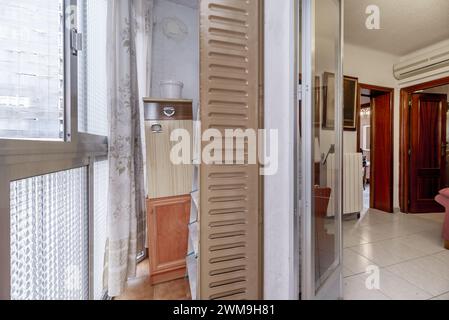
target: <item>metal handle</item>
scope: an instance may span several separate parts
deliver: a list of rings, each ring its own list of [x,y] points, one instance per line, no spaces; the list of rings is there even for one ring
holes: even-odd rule
[[[169,117],[173,117],[176,113],[176,109],[173,107],[164,107],[163,112],[165,116]]]
[[[152,132],[155,133],[162,133],[163,129],[162,130],[162,125],[160,124],[153,124],[151,127]]]

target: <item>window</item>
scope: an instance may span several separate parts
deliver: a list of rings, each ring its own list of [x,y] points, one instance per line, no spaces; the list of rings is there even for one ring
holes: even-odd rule
[[[79,105],[78,110],[78,127],[81,132],[104,136],[108,136],[107,89],[106,52],[106,42],[107,36],[106,32],[107,22],[107,0],[82,0],[80,3],[80,8],[78,12],[80,29],[83,35],[83,50],[79,53],[78,80]]]
[[[94,300],[102,300],[105,294],[104,281],[103,277],[104,273],[105,254],[107,233],[107,209],[108,191],[109,169],[109,164],[107,160],[96,162],[94,166],[94,253],[93,257],[94,261]]]
[[[0,138],[29,139],[64,139],[64,9],[63,0],[0,0],[0,75]]]
[[[103,268],[105,263],[108,168],[107,132],[108,128],[106,84],[106,30],[107,0],[0,0],[0,107],[0,220],[0,238],[11,246],[0,246],[0,299],[59,300],[72,299],[76,300],[99,299],[104,298],[103,281]],[[67,41],[74,38],[73,28],[84,34],[82,50],[71,51]],[[74,113],[80,115],[77,119],[73,118]],[[75,21],[73,14],[81,18]],[[70,96],[70,101],[64,98]]]
[[[88,275],[88,220],[87,169],[85,167],[12,182],[10,187],[11,281],[11,298],[21,300],[81,300],[89,298]]]

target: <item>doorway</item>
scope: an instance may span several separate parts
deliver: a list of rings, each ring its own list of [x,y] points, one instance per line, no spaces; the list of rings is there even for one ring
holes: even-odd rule
[[[437,80],[402,89],[401,94],[401,127],[400,170],[401,174],[400,187],[400,195],[401,209],[405,212],[414,214],[443,212],[444,208],[437,203],[434,199],[440,190],[448,186],[449,178],[448,150],[447,145],[449,140],[448,136],[447,119],[449,88],[449,78]]]
[[[359,109],[357,125],[357,147],[363,155],[363,175],[364,197],[364,209],[373,208],[384,212],[393,213],[393,113],[394,89],[366,84],[359,84]]]

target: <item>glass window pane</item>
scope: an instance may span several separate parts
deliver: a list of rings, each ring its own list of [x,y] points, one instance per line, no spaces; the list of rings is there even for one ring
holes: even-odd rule
[[[85,300],[89,298],[88,225],[88,205],[87,168],[76,169],[35,177],[13,182],[10,184],[11,244],[11,299],[16,300]]]
[[[80,28],[83,34],[83,50],[79,55],[78,91],[79,93],[78,123],[79,131],[104,136],[108,136],[107,93],[106,52],[106,42],[107,36],[106,32],[107,22],[107,0],[82,0],[79,4],[79,20]]]
[[[315,57],[312,101],[313,99],[314,112],[313,141],[315,150],[314,159],[314,208],[313,221],[315,237],[314,241],[315,257],[315,277],[317,290],[321,287],[339,264],[338,219],[339,219],[338,198],[341,187],[339,183],[336,152],[339,150],[338,142],[339,128],[336,124],[339,103],[337,97],[338,70],[339,61],[335,58],[339,56],[340,32],[340,5],[338,0],[323,0],[315,2],[315,9],[316,21],[326,21],[326,23],[317,23],[315,31]]]
[[[33,139],[63,139],[64,135],[64,11],[63,0],[0,0],[0,75],[0,138]]]
[[[105,292],[103,274],[104,276],[105,249],[107,237],[107,208],[108,192],[109,170],[109,165],[107,160],[104,161],[96,162],[94,166],[94,299],[98,300],[102,300]]]

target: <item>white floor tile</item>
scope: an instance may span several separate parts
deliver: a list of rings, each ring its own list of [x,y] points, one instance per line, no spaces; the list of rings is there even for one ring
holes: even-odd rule
[[[376,289],[372,290],[368,289],[366,285],[367,275],[363,274],[362,275],[358,275],[344,279],[344,299],[347,300],[392,300],[379,290]]]
[[[366,272],[368,267],[374,265],[374,263],[366,258],[355,252],[349,249],[345,249],[343,254],[344,256],[343,260],[344,262],[344,266],[347,270],[347,274],[346,276],[350,275],[354,275]]]
[[[433,297],[431,294],[421,289],[407,281],[388,271],[384,269],[381,270],[380,285],[380,290],[386,295],[394,300],[427,300]]]
[[[438,296],[430,300],[448,300],[449,302],[449,291],[448,293]]]
[[[442,266],[435,267],[428,269],[429,265],[424,262],[427,258],[418,259],[395,265],[387,268],[387,270],[408,281],[414,285],[430,293],[434,296],[437,296],[449,292],[449,282],[440,271]]]
[[[429,255],[440,252],[445,250],[443,245],[443,241],[441,236],[441,232],[426,231],[424,232],[398,238],[398,241],[413,247]]]
[[[368,243],[369,242],[368,240],[361,237],[359,233],[355,232],[351,229],[345,229],[347,230],[343,230],[343,246],[344,248],[348,248]]]
[[[445,250],[439,253],[434,255],[434,257],[441,261],[447,265],[449,266],[449,250]]]
[[[449,251],[444,249],[441,237],[441,231],[444,214],[415,215],[397,214],[387,214],[371,209],[364,213],[359,221],[347,221],[343,222],[344,256],[344,272],[345,300],[384,300],[388,299],[403,300],[423,300],[432,299],[449,300]],[[380,269],[380,290],[367,290],[365,282],[369,276],[366,272],[366,267],[376,265],[387,268]]]
[[[372,261],[377,265],[381,267],[385,267],[409,260],[415,258],[425,256],[426,254],[412,247],[393,239],[394,240],[388,240],[372,243],[370,243],[351,248],[351,249]]]
[[[420,268],[432,273],[438,276],[438,277],[443,278],[449,281],[449,264],[447,264],[433,256],[428,256],[423,258],[415,260],[414,261]]]
[[[344,279],[345,278],[346,278],[350,276],[352,276],[355,274],[352,271],[347,268],[343,266],[343,271],[342,271]]]

